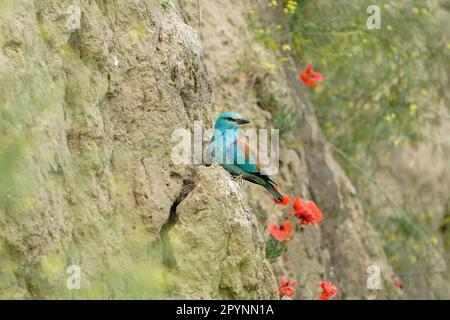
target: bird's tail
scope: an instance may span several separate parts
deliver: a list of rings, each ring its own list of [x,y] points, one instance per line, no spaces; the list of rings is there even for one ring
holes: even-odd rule
[[[281,202],[283,201],[284,197],[278,190],[277,185],[274,184],[270,181],[264,181],[266,182],[264,185],[265,189],[271,193],[274,198]]]

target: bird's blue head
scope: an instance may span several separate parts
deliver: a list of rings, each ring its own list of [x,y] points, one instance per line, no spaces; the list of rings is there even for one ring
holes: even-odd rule
[[[243,118],[238,114],[236,113],[228,112],[220,115],[217,119],[215,125],[215,129],[222,131],[229,130],[238,130],[240,125],[246,124],[251,122]]]

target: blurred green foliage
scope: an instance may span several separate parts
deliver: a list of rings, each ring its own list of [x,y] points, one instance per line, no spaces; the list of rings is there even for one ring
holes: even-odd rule
[[[173,4],[172,1],[173,0],[161,0],[161,7],[165,10],[167,10],[171,8]]]
[[[380,148],[389,148],[403,142],[414,142],[421,138],[422,134],[423,117],[434,113],[448,87],[445,71],[448,70],[449,54],[447,31],[436,21],[434,9],[421,0],[401,1],[310,1],[304,0],[298,2],[298,9],[292,14],[287,15],[289,31],[289,38],[285,41],[293,43],[294,53],[298,61],[304,65],[309,62],[313,63],[314,68],[325,75],[326,79],[315,91],[311,98],[316,106],[317,115],[327,137],[330,141],[348,155],[372,155],[379,152]],[[380,6],[381,29],[367,29],[366,20],[371,15],[366,12],[367,7],[374,4]]]
[[[418,205],[424,196],[420,194],[409,195],[400,203],[396,203],[389,194],[378,185],[371,173],[380,163],[381,158],[402,144],[433,143],[423,133],[426,126],[437,126],[444,121],[448,121],[448,116],[442,114],[443,108],[450,106],[448,96],[450,61],[449,25],[442,16],[442,12],[449,9],[440,1],[406,0],[391,1],[355,0],[267,0],[266,4],[280,19],[272,24],[260,23],[251,17],[255,38],[266,48],[276,53],[280,62],[288,61],[293,56],[300,71],[310,62],[315,70],[323,74],[326,79],[316,87],[308,89],[319,123],[338,159],[360,192],[366,212],[372,219],[381,236],[381,241],[395,270],[400,272],[423,267],[433,269],[441,254],[436,254],[440,240],[433,233],[437,230],[424,216],[422,206]],[[370,203],[370,188],[373,184],[383,200],[390,208],[394,215],[382,216]],[[366,20],[374,13],[367,10],[372,4],[380,7],[381,29],[368,29]],[[448,221],[444,222],[440,229],[448,235],[444,242],[449,242]],[[431,287],[435,297],[440,296]],[[437,201],[444,201],[445,195]]]

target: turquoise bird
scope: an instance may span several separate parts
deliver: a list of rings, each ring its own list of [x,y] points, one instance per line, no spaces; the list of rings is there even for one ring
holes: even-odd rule
[[[209,153],[213,161],[217,162],[234,176],[262,186],[273,195],[272,196],[279,201],[283,201],[283,196],[278,190],[277,184],[265,173],[257,159],[257,155],[252,149],[248,143],[247,139],[240,139],[238,136],[240,126],[251,122],[242,118],[239,114],[228,112],[220,115],[216,121],[214,131],[209,148]]]

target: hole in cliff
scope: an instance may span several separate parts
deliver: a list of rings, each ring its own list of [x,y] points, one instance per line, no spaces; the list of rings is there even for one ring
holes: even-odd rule
[[[193,178],[195,173],[191,173],[183,179],[183,185],[180,192],[178,196],[172,204],[169,213],[169,217],[163,225],[160,231],[160,237],[162,245],[163,262],[164,266],[171,269],[176,267],[176,261],[173,254],[173,250],[170,239],[169,232],[175,225],[178,220],[177,210],[178,206],[187,196],[194,188]]]

